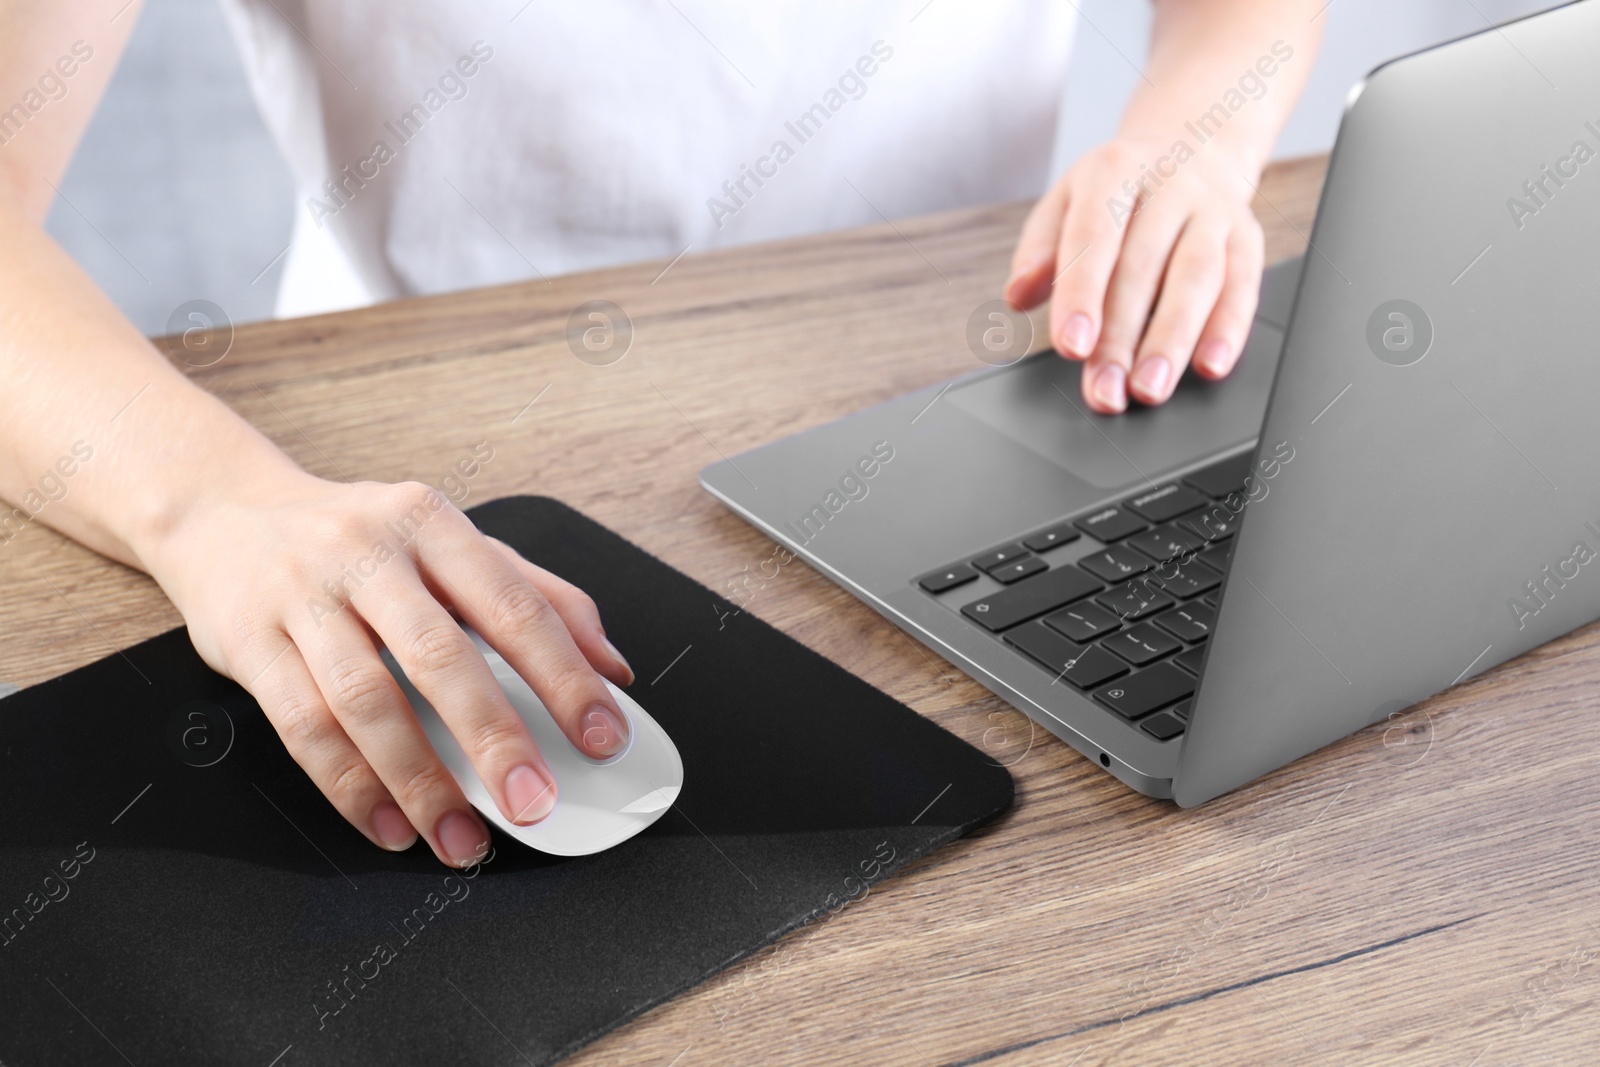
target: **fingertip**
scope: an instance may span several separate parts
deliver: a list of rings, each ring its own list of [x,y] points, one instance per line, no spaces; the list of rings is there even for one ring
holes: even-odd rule
[[[1049,293],[1041,284],[1041,278],[1047,276],[1049,262],[1036,262],[1015,270],[1004,286],[1004,298],[1011,307],[1017,310],[1027,310],[1040,304]]]
[[[1076,360],[1086,359],[1093,351],[1096,339],[1096,330],[1092,320],[1085,312],[1077,311],[1068,315],[1061,325],[1055,340],[1056,347],[1060,353]]]
[[[1119,363],[1107,363],[1091,373],[1086,367],[1084,395],[1085,399],[1096,412],[1103,414],[1119,414],[1125,411],[1127,406],[1126,389],[1126,371]]]
[[[522,763],[506,774],[505,789],[508,810],[504,813],[517,825],[527,825],[535,823],[548,816],[555,806],[557,797],[557,787],[550,773],[530,763]]]
[[[613,662],[613,672],[625,680],[617,683],[623,687],[631,686],[636,679],[635,673],[623,655],[609,639],[603,633],[599,636],[601,642]]]
[[[1193,362],[1197,371],[1206,377],[1215,380],[1225,377],[1231,370],[1237,357],[1235,347],[1220,338],[1211,338],[1202,342],[1197,348]]]
[[[468,867],[479,861],[488,844],[487,831],[476,815],[460,810],[452,810],[442,815],[435,829],[435,836],[438,842],[437,851],[443,861],[452,866],[459,868]]]
[[[370,817],[372,828],[371,836],[380,847],[393,852],[404,852],[413,846],[419,835],[396,803],[386,799],[375,806]]]
[[[629,737],[627,725],[620,713],[604,704],[596,703],[584,713],[581,724],[583,745],[593,757],[603,759],[613,756],[625,747]]]
[[[1165,356],[1149,355],[1141,358],[1129,380],[1128,389],[1134,398],[1147,405],[1159,405],[1168,399],[1172,391],[1175,377],[1172,364]]]

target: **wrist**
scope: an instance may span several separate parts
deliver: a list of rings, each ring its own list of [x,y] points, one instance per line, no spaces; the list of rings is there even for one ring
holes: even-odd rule
[[[315,491],[324,481],[306,472],[264,438],[222,446],[177,478],[164,479],[145,488],[127,526],[126,541],[139,566],[170,591],[169,576],[208,550],[217,539],[217,531],[224,530],[251,510],[270,506],[275,502]]]
[[[1137,155],[1146,166],[1164,179],[1173,177],[1196,160],[1209,161],[1211,171],[1234,180],[1229,182],[1247,202],[1251,199],[1267,164],[1270,145],[1264,146],[1250,136],[1227,136],[1227,130],[1202,140],[1203,132],[1180,127],[1176,133],[1157,133],[1146,127],[1126,127],[1117,133],[1117,142],[1136,147]]]
[[[1232,167],[1241,176],[1246,179],[1252,188],[1246,198],[1253,194],[1269,161],[1271,142],[1261,143],[1258,138],[1247,135],[1233,138],[1219,136],[1211,141],[1206,147],[1223,155],[1229,160]]]
[[[1220,129],[1202,129],[1193,122],[1164,116],[1158,117],[1131,112],[1125,116],[1116,136],[1118,140],[1148,146],[1154,157],[1174,156],[1186,150],[1185,158],[1204,156],[1218,157],[1252,185],[1257,183],[1268,162],[1273,139],[1254,129],[1224,126]]]

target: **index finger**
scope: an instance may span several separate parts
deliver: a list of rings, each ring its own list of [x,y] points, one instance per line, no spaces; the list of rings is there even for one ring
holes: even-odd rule
[[[1057,269],[1050,306],[1050,337],[1058,351],[1074,359],[1085,359],[1094,352],[1103,331],[1107,289],[1121,252],[1129,216],[1123,217],[1121,227],[1103,202],[1093,193],[1075,197],[1068,203],[1057,250]]]
[[[446,595],[462,619],[483,637],[532,688],[570,742],[581,752],[597,759],[605,759],[622,750],[629,736],[626,720],[603,680],[580,649],[561,614],[546,595],[494,548],[463,515],[459,523],[418,539],[418,560],[424,572]]]
[[[470,638],[435,599],[426,593],[410,574],[401,580],[358,592],[353,603],[380,637],[417,691],[430,703],[452,733],[505,818],[524,826],[546,817],[556,804],[555,779],[529,732]]]

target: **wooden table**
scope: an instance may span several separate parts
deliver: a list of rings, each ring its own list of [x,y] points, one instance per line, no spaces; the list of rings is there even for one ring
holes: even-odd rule
[[[749,609],[1007,764],[1017,779],[1017,807],[999,822],[911,867],[860,901],[599,1041],[573,1064],[1328,1063],[1500,1064],[1595,1061],[1600,1028],[1600,809],[1597,627],[1581,630],[1192,813],[1130,792],[983,689],[799,563],[758,592]],[[485,439],[495,448],[463,506],[511,493],[559,496],[717,591],[769,556],[772,545],[697,487],[696,471],[715,459],[977,367],[962,338],[969,312],[998,293],[1025,206],[1008,204],[762,246],[241,329],[227,358],[195,374],[311,470],[332,478],[440,481],[454,461]],[[181,623],[155,585],[35,525],[0,552],[1,679],[33,684]],[[1273,167],[1257,205],[1273,260],[1303,250],[1325,163],[1319,157]],[[602,368],[576,360],[564,338],[570,311],[591,298],[611,299],[630,315],[636,334],[626,358]],[[665,664],[634,664],[645,678]]]

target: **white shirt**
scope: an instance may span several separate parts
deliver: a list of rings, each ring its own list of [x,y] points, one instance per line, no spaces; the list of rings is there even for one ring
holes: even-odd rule
[[[1035,196],[1045,187],[1074,29],[1074,8],[1061,0],[776,0],[762,4],[707,0],[489,0],[470,5],[424,0],[223,0],[263,115],[292,167],[300,203],[278,299],[279,315],[307,314],[411,295],[488,285],[848,226],[979,203]]]

